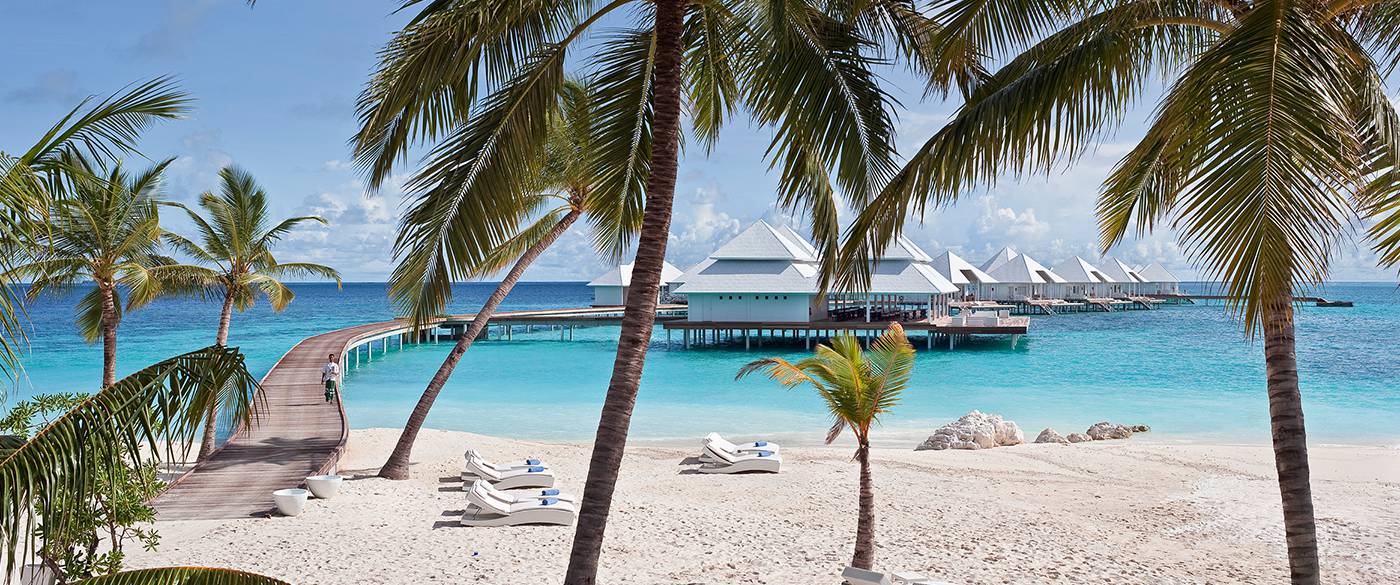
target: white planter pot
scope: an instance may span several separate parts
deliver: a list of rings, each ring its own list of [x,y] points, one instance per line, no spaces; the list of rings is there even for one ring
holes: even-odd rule
[[[343,481],[343,477],[338,475],[320,475],[306,477],[306,484],[312,495],[319,499],[329,499],[335,496],[339,489]]]
[[[303,510],[309,495],[308,490],[297,488],[290,488],[273,491],[273,495],[276,506],[279,512],[284,515],[293,517],[299,515]]]
[[[39,564],[26,564],[21,568],[19,582],[22,585],[53,585],[57,581],[56,577],[51,570],[47,566]]]

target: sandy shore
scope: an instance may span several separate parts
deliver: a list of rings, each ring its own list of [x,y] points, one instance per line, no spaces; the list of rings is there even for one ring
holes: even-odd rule
[[[877,497],[877,567],[893,570],[913,570],[957,583],[1278,583],[1286,580],[1281,518],[1270,450],[1263,446],[1212,446],[1157,443],[1138,439],[1069,446],[1029,445],[971,453],[876,449],[873,458]],[[581,493],[589,450],[588,445],[531,443],[443,431],[426,431],[420,436],[412,481],[392,482],[371,477],[398,434],[393,429],[354,430],[342,473],[353,477],[334,500],[313,502],[301,517],[204,522],[162,522],[160,551],[131,553],[129,567],[188,564],[236,567],[307,584],[388,583],[560,583],[569,550],[572,527],[464,528],[456,523],[465,505],[459,475],[463,447],[469,444],[499,460],[535,455],[552,463],[564,491]],[[628,450],[610,522],[599,582],[609,584],[833,584],[851,552],[855,524],[856,474],[849,446],[784,448],[784,472],[779,475],[714,476],[685,473],[690,447],[639,445]],[[1332,583],[1400,583],[1400,449],[1317,446],[1311,452],[1325,581]]]

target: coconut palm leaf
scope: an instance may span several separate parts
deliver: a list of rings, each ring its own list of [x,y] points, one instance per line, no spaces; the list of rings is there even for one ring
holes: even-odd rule
[[[271,577],[231,569],[200,567],[163,567],[128,571],[77,581],[81,585],[290,585],[290,583]]]
[[[630,29],[611,34],[600,46],[597,73],[589,86],[593,95],[591,109],[595,122],[591,134],[593,163],[598,177],[595,188],[588,193],[589,220],[593,230],[595,248],[611,261],[620,258],[631,246],[643,212],[645,183],[650,173],[649,164],[652,140],[651,128],[653,95],[655,38],[651,29]]]
[[[137,153],[135,142],[143,130],[157,120],[181,118],[188,111],[192,101],[169,77],[159,77],[151,80],[134,84],[88,107],[91,98],[84,100],[47,131],[33,147],[18,157],[20,164],[40,172],[68,170],[62,159],[64,155],[79,156],[95,161],[114,162],[120,155]]]
[[[71,509],[91,496],[96,475],[105,468],[150,460],[173,460],[192,443],[210,403],[225,404],[226,419],[250,424],[263,404],[256,382],[244,367],[244,358],[237,350],[215,346],[171,358],[147,367],[103,389],[38,432],[35,436],[0,460],[0,548],[5,552],[7,574],[13,574],[16,564],[34,555],[36,523],[41,519],[47,525],[61,528],[66,519],[53,511]]]
[[[690,113],[692,131],[708,152],[713,148],[726,119],[735,114],[740,96],[736,68],[737,64],[732,49],[739,44],[741,28],[734,12],[734,1],[710,0],[689,5],[685,21],[685,90]],[[648,73],[652,60],[648,57]],[[647,82],[650,87],[650,74]]]

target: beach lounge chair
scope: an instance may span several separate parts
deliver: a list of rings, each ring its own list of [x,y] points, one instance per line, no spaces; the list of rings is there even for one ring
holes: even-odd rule
[[[552,471],[543,465],[522,467],[499,466],[493,465],[473,452],[469,452],[462,476],[464,481],[485,480],[498,489],[549,488],[555,483]]]
[[[847,566],[842,573],[843,579],[851,585],[951,585],[945,582],[935,581],[916,573],[895,572],[888,575],[880,572],[867,570]]]
[[[704,448],[711,461],[698,468],[699,473],[713,473],[728,474],[750,472],[756,472],[779,473],[781,465],[781,458],[777,453],[768,451],[760,451],[756,453],[737,455],[707,444]]]
[[[488,492],[498,499],[510,503],[520,503],[550,499],[555,499],[565,502],[574,503],[579,500],[573,495],[564,493],[560,490],[555,488],[509,491],[502,490],[493,486],[488,482],[478,479],[471,482],[481,481]]]
[[[501,472],[508,471],[514,469],[522,469],[530,467],[539,467],[550,468],[550,465],[538,459],[530,458],[516,460],[503,464],[498,464],[490,462],[473,449],[467,449],[464,453],[464,459],[469,460],[476,458],[481,465],[492,468]],[[468,472],[464,471],[462,475],[464,480],[470,480],[479,477]]]
[[[704,447],[711,446],[718,450],[722,450],[734,455],[756,454],[761,451],[768,451],[776,454],[781,452],[778,444],[765,441],[757,441],[739,444],[730,442],[717,433],[711,432],[702,439],[702,452],[699,458],[703,462],[708,463],[716,461],[705,452]]]
[[[573,503],[551,498],[521,502],[511,502],[500,499],[492,492],[489,485],[483,480],[475,480],[468,489],[467,498],[470,504],[460,520],[463,526],[483,527],[510,526],[529,524],[571,525],[576,517],[576,509]]]

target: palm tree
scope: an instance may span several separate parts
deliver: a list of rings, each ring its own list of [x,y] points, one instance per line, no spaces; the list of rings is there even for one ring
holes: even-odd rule
[[[98,476],[120,466],[148,461],[173,460],[192,443],[209,404],[228,404],[233,417],[247,425],[263,407],[260,388],[244,366],[244,357],[237,350],[214,346],[155,363],[99,391],[16,447],[0,449],[0,548],[5,552],[5,575],[14,575],[17,564],[35,556],[35,546],[44,539],[37,522],[41,521],[56,534],[72,519],[67,514],[80,509],[94,496]],[[278,585],[284,582],[267,577],[223,569],[173,567],[124,572],[85,580],[79,583],[128,584],[174,584]]]
[[[879,89],[873,66],[898,59],[923,72],[939,62],[921,48],[932,29],[910,0],[708,0],[613,0],[598,5],[584,0],[445,0],[417,4],[423,7],[383,51],[379,70],[360,98],[361,129],[355,139],[357,159],[372,188],[380,186],[415,144],[436,143],[408,185],[414,210],[440,237],[424,255],[424,274],[434,282],[449,283],[510,238],[532,208],[527,176],[546,148],[547,113],[564,86],[566,56],[603,17],[630,12],[632,27],[604,34],[585,66],[596,73],[595,163],[601,192],[618,194],[623,208],[643,216],[614,367],[597,432],[566,581],[570,585],[593,583],[611,501],[652,328],[671,218],[680,146],[683,95],[694,137],[707,149],[713,147],[722,126],[742,105],[758,124],[775,128],[770,154],[782,171],[780,200],[785,208],[810,215],[818,245],[833,252],[840,236],[838,195],[861,205],[894,170],[889,96]],[[620,255],[632,238],[614,238]]]
[[[1390,3],[1365,0],[1298,2],[1287,0],[1056,2],[987,1],[941,4],[934,19],[941,27],[931,40],[932,51],[968,50],[1005,66],[968,87],[966,101],[948,124],[932,136],[854,222],[842,255],[851,283],[864,282],[860,260],[876,254],[909,216],[949,202],[976,185],[991,183],[1001,173],[1045,172],[1085,152],[1100,137],[1111,132],[1158,71],[1174,74],[1143,138],[1105,181],[1097,209],[1104,251],[1121,241],[1130,228],[1149,233],[1167,218],[1207,277],[1224,282],[1247,336],[1263,334],[1272,435],[1293,583],[1312,584],[1320,581],[1305,432],[1296,361],[1292,293],[1325,282],[1332,251],[1344,242],[1357,217],[1381,217],[1373,232],[1388,260],[1397,260],[1397,155],[1400,151],[1400,123],[1385,90],[1384,77],[1400,52],[1400,9]]]
[[[159,224],[158,205],[162,173],[174,159],[165,160],[133,176],[118,163],[104,170],[81,156],[63,157],[63,165],[75,172],[65,172],[61,179],[65,196],[54,200],[48,215],[49,226],[26,252],[31,257],[12,269],[9,279],[32,278],[28,293],[31,299],[50,289],[66,287],[88,279],[96,286],[78,302],[78,323],[81,335],[89,342],[103,341],[103,387],[116,381],[117,329],[124,311],[136,310],[164,293],[191,290],[198,268],[179,264],[159,253],[163,231]],[[122,288],[126,288],[126,303],[122,308]]]
[[[187,111],[190,99],[165,77],[134,85],[95,103],[90,98],[82,101],[56,123],[29,149],[16,155],[0,151],[0,245],[5,251],[0,257],[0,373],[13,374],[21,367],[17,354],[25,342],[25,332],[21,324],[24,309],[22,301],[12,288],[18,282],[10,278],[15,259],[38,244],[47,231],[46,223],[52,199],[65,197],[63,176],[84,171],[65,162],[80,153],[88,159],[110,163],[120,154],[136,154],[135,141],[143,129],[157,120],[178,118]]]
[[[215,268],[193,271],[203,285],[221,295],[223,300],[215,343],[224,347],[227,343],[233,309],[243,311],[251,307],[260,295],[265,296],[274,311],[284,310],[295,297],[294,292],[278,279],[289,276],[319,276],[341,282],[339,273],[332,268],[314,263],[279,263],[272,254],[272,247],[298,225],[308,222],[326,223],[323,218],[312,216],[292,217],[273,224],[269,216],[267,194],[247,171],[230,166],[220,170],[221,190],[218,194],[207,192],[201,195],[199,205],[208,215],[208,219],[181,204],[171,204],[185,210],[198,232],[198,242],[173,233],[165,233],[165,240],[175,249],[193,258],[197,262]],[[198,459],[202,462],[214,451],[219,405],[215,404],[207,413]]]
[[[863,352],[857,339],[848,333],[834,338],[830,346],[818,345],[813,356],[794,363],[775,357],[753,361],[739,370],[736,380],[758,371],[788,388],[810,385],[823,399],[835,421],[824,439],[829,445],[848,427],[858,440],[855,458],[860,465],[857,535],[851,566],[869,570],[873,568],[875,529],[874,495],[869,457],[869,432],[880,416],[893,408],[908,385],[913,369],[915,353],[899,323],[891,323],[890,327]]]
[[[499,284],[472,319],[428,385],[409,418],[395,448],[379,472],[381,478],[408,479],[412,447],[432,405],[459,362],[530,264],[585,214],[592,220],[593,238],[603,256],[620,246],[617,240],[631,238],[639,226],[640,215],[616,195],[605,191],[595,170],[593,130],[596,120],[589,86],[582,82],[568,81],[548,112],[549,135],[538,168],[528,171],[536,178],[527,188],[534,221],[519,228],[516,235],[487,254],[479,264],[465,267],[458,278],[467,279],[489,276],[509,267]],[[435,228],[426,208],[412,209],[404,220],[404,233],[396,247],[403,258],[390,280],[390,291],[403,311],[418,323],[425,323],[442,312],[451,297],[450,281],[431,276],[429,266],[445,235]]]

